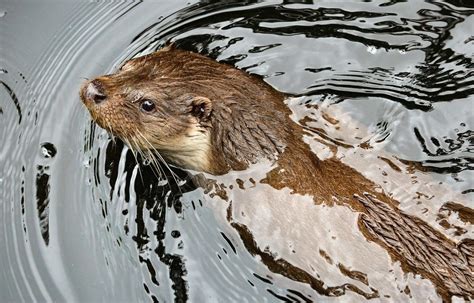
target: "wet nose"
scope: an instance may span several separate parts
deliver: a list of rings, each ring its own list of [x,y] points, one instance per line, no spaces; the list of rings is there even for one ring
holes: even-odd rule
[[[104,91],[103,85],[102,85],[101,81],[96,79],[96,80],[91,81],[87,86],[86,90],[86,94],[87,98],[93,101],[97,104],[98,104],[104,101],[107,97]]]

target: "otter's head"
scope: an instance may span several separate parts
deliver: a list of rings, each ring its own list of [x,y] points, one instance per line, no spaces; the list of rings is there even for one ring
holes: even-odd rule
[[[281,95],[262,81],[230,66],[223,64],[197,54],[168,47],[155,53],[128,61],[115,73],[98,77],[83,84],[80,93],[81,99],[98,125],[120,138],[134,150],[157,152],[169,161],[181,167],[218,174],[233,169],[241,169],[249,162],[253,162],[260,156],[272,157],[282,149],[283,144],[273,130],[282,128],[281,115],[275,115],[270,111],[276,111],[275,106],[267,102],[282,101]],[[265,103],[262,99],[271,99]]]

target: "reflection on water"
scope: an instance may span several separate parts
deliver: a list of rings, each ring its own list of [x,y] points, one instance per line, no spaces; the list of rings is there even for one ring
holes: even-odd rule
[[[4,48],[0,60],[0,132],[3,143],[0,152],[0,242],[0,301],[187,301],[327,301],[332,300],[359,301],[372,298],[390,301],[439,301],[453,294],[461,295],[470,292],[458,284],[460,291],[447,294],[434,287],[438,279],[406,267],[384,249],[394,243],[370,242],[357,224],[359,213],[343,205],[315,204],[311,197],[276,189],[259,182],[272,167],[263,162],[245,171],[219,177],[211,188],[196,187],[187,172],[174,168],[166,181],[119,142],[93,124],[79,101],[78,91],[83,79],[114,71],[126,60],[158,49],[171,39],[181,48],[196,51],[260,76],[277,89],[290,95],[286,103],[292,112],[292,119],[306,129],[304,140],[321,160],[336,157],[374,182],[398,201],[407,227],[414,217],[427,223],[429,232],[451,238],[468,266],[472,266],[474,176],[473,172],[474,133],[473,106],[474,8],[466,1],[447,1],[377,1],[369,2],[255,1],[140,3],[85,3],[45,5],[8,2],[0,10],[0,35]]]

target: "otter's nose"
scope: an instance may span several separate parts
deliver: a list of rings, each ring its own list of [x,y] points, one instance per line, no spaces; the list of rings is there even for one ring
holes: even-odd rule
[[[104,92],[103,86],[100,80],[95,79],[88,84],[86,90],[86,97],[90,100],[94,101],[97,105],[98,104],[105,100],[107,96]]]

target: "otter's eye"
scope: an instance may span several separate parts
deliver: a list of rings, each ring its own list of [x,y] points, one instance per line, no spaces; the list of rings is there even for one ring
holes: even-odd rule
[[[143,100],[140,105],[141,109],[145,112],[153,112],[155,109],[155,104],[150,100]]]
[[[193,105],[192,110],[192,114],[198,117],[202,116],[204,114],[205,110],[205,104],[195,104],[197,105]]]

